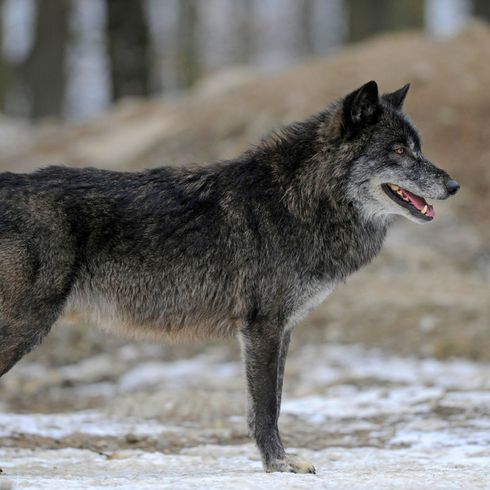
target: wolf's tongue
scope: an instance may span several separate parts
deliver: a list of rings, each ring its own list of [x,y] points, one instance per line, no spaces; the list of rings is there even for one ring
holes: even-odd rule
[[[405,189],[401,189],[402,193],[406,196],[415,207],[420,211],[425,207],[423,206],[427,206],[427,210],[425,214],[430,217],[434,217],[435,215],[433,207],[426,202],[424,198],[421,197],[411,193]]]
[[[412,204],[419,210],[423,209],[424,206],[427,205],[426,200],[421,197],[418,196],[411,193],[405,189],[401,189],[405,197],[409,198]]]

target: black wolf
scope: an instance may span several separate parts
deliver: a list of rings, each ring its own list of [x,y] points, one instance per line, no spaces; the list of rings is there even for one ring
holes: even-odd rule
[[[380,251],[388,226],[398,214],[422,224],[434,219],[434,209],[424,198],[444,199],[458,190],[459,185],[422,155],[418,133],[401,110],[409,85],[381,97],[373,80],[304,122],[293,124],[233,160],[202,167],[160,168],[136,173],[50,167],[31,174],[0,173],[0,375],[6,372],[46,335],[63,310],[89,309],[100,323],[135,332],[149,332],[164,338],[236,335],[241,339],[249,396],[248,424],[259,448],[266,471],[315,472],[313,465],[285,453],[278,430],[284,365],[292,329],[310,309],[319,304],[339,282],[371,260]]]

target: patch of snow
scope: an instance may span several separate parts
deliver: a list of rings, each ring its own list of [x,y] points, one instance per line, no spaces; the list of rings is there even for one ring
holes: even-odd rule
[[[109,436],[122,437],[129,433],[141,436],[157,436],[166,432],[179,429],[162,425],[155,421],[145,421],[130,418],[120,419],[107,416],[95,411],[83,411],[70,414],[10,414],[0,413],[0,437],[7,437],[15,435],[34,435],[59,439],[75,433],[81,433],[94,436]]]
[[[395,451],[373,448],[357,448],[353,449],[333,448],[317,451],[303,451],[302,455],[312,461],[319,470],[317,475],[298,475],[283,473],[267,474],[263,472],[252,444],[240,446],[204,446],[176,455],[167,455],[136,450],[128,451],[120,458],[110,459],[96,453],[85,450],[71,449],[32,452],[24,449],[16,451],[0,450],[0,456],[6,475],[1,478],[9,478],[21,489],[51,490],[61,488],[65,490],[88,488],[95,490],[109,489],[140,490],[184,489],[243,490],[247,489],[264,490],[277,489],[310,490],[314,488],[343,490],[374,488],[378,490],[407,489],[435,489],[488,488],[488,458],[480,457],[469,448],[462,448],[463,452],[471,457],[464,463],[460,462],[461,452],[456,458],[445,450],[435,450],[429,454],[425,451],[414,452],[403,449]]]
[[[283,397],[283,432],[299,449],[293,450],[316,464],[318,475],[267,474],[263,472],[257,451],[253,443],[209,445],[204,442],[231,439],[236,427],[245,427],[244,417],[228,412],[215,427],[207,422],[231,395],[236,396],[236,385],[243,384],[240,363],[223,361],[223,357],[214,353],[174,362],[146,362],[117,377],[110,393],[126,397],[136,389],[135,404],[154,403],[161,409],[164,398],[151,399],[156,389],[171,390],[173,404],[182,396],[183,407],[192,402],[190,395],[196,387],[209,396],[210,418],[180,418],[178,409],[167,426],[150,417],[145,420],[143,406],[127,412],[140,416],[115,415],[106,409],[77,412],[70,414],[21,414],[0,413],[0,437],[12,440],[35,435],[60,439],[76,433],[89,437],[125,437],[128,433],[155,439],[174,437],[186,444],[166,447],[167,453],[121,448],[100,453],[73,448],[54,450],[18,447],[0,448],[1,481],[12,481],[17,488],[42,490],[73,489],[217,489],[340,489],[432,489],[490,488],[490,385],[490,364],[459,360],[443,361],[392,356],[354,346],[304,346],[292,355],[289,364],[296,381],[285,385],[292,390]],[[104,375],[105,360],[97,367],[98,375],[78,387],[86,395],[110,388],[96,379]],[[320,359],[325,359],[326,368],[317,368]]]
[[[204,375],[216,379],[222,379],[231,378],[239,375],[240,369],[238,363],[210,363],[206,356],[198,356],[195,358],[176,361],[168,363],[162,362],[148,362],[140,364],[122,376],[119,382],[119,386],[122,391],[129,391],[150,385],[157,385],[163,383],[181,385],[185,381],[191,384],[193,380],[201,381]]]
[[[328,367],[320,367],[311,372],[304,372],[305,376],[303,381],[307,383],[330,380],[335,380],[335,375],[354,378],[374,378],[387,381],[408,384],[412,383],[443,386],[448,389],[464,386],[467,390],[481,388],[490,389],[490,364],[482,363],[476,363],[460,359],[441,361],[434,359],[420,359],[409,357],[404,358],[396,356],[382,354],[374,349],[365,349],[359,346],[320,345],[322,346],[309,346],[302,351],[301,358],[323,359]]]
[[[285,400],[282,405],[282,412],[296,414],[307,418],[310,423],[324,423],[329,417],[344,418],[358,418],[411,412],[418,413],[431,411],[431,402],[439,399],[443,393],[440,388],[407,387],[393,389],[379,388],[344,390],[338,394],[329,397],[328,390],[325,396],[314,396]]]

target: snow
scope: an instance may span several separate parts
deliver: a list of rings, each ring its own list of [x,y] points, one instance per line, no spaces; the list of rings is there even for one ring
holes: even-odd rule
[[[230,382],[242,383],[239,362],[226,361],[213,354],[168,363],[146,362],[122,373],[116,383],[114,399],[104,407],[69,413],[30,414],[0,413],[0,438],[9,443],[0,448],[0,486],[9,480],[15,488],[44,490],[99,489],[255,489],[381,489],[490,489],[490,365],[471,361],[403,358],[355,346],[316,345],[302,347],[292,355],[289,365],[281,421],[283,437],[290,447],[289,451],[312,461],[317,469],[317,475],[267,474],[263,472],[256,447],[245,436],[232,441],[233,431],[245,426],[244,414],[224,415],[217,429],[206,417],[185,422],[187,415],[178,414],[168,419],[140,415],[138,404],[156,398],[162,385],[171,397],[189,397],[198,384],[207,389],[210,400],[222,390],[231,401],[235,392]],[[53,448],[36,438],[42,437],[63,442],[76,434],[82,434],[87,442],[98,438],[114,438],[113,445],[103,450],[72,447]],[[138,390],[137,406],[130,412],[113,410],[133,390]],[[127,433],[150,443],[143,448],[124,443]],[[95,367],[99,375],[105,364],[100,358]],[[100,383],[87,371],[86,376],[96,386]],[[178,436],[183,442],[173,446],[169,441]],[[158,450],[158,440],[168,441],[163,450]],[[21,439],[32,440],[30,444],[14,444]],[[204,412],[207,407],[197,407],[197,412]]]
[[[84,411],[72,414],[0,414],[0,437],[6,437],[14,435],[35,435],[54,438],[62,438],[74,433],[80,433],[97,436],[123,436],[129,433],[141,436],[159,436],[170,430],[176,430],[151,421],[142,421],[137,419],[127,418],[123,420],[112,417],[93,411]]]
[[[398,413],[406,413],[409,409],[418,412],[431,410],[430,402],[441,396],[442,392],[440,388],[419,388],[413,387],[392,389],[388,390],[383,388],[364,389],[360,390],[347,386],[342,388],[346,388],[330,397],[327,392],[324,397],[314,396],[285,401],[282,406],[282,413],[292,413],[302,417],[307,416],[310,423],[322,423],[327,422],[329,417],[334,417],[341,413],[343,417],[368,417]]]
[[[194,359],[190,359],[175,361],[170,363],[156,362],[149,362],[141,364],[122,376],[119,385],[122,390],[132,390],[147,385],[156,385],[166,381],[177,385],[181,384],[183,380],[189,380],[194,377],[194,374],[199,372],[203,365],[209,364],[212,359],[208,356],[200,356]],[[239,375],[240,370],[236,363],[213,364],[212,376],[215,378],[228,378]]]
[[[257,490],[274,488],[303,489],[319,488],[326,489],[358,489],[372,487],[377,489],[410,488],[458,489],[489,488],[488,477],[488,453],[481,455],[471,447],[463,447],[456,451],[434,450],[429,453],[424,450],[411,451],[402,449],[395,451],[372,448],[345,449],[335,448],[314,452],[302,451],[321,469],[317,475],[264,474],[258,461],[250,457],[254,450],[253,445],[239,446],[207,446],[177,455],[167,455],[137,451],[129,451],[117,458],[109,460],[105,457],[86,450],[66,449],[54,451],[38,451],[35,456],[29,449],[17,452],[15,463],[7,463],[2,466],[10,473],[15,470],[20,475],[12,480],[23,489],[32,488],[49,490],[62,487],[66,490],[87,488],[96,489],[201,489],[253,489]],[[0,457],[4,458],[4,451],[0,451]]]

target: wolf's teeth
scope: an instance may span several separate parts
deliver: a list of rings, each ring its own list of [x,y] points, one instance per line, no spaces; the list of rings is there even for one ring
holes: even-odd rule
[[[422,214],[426,214],[428,207],[426,204],[422,209],[421,212]]]
[[[398,191],[399,190],[399,186],[392,184],[390,184],[390,186],[394,191]]]

